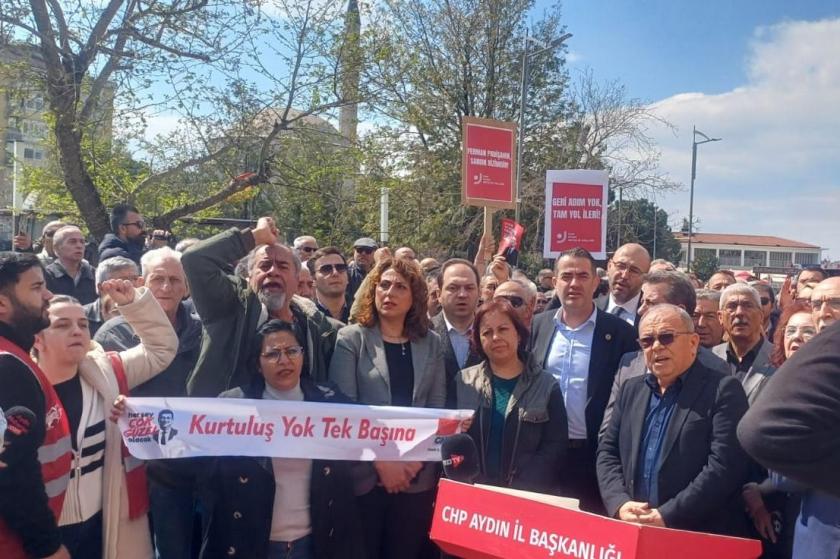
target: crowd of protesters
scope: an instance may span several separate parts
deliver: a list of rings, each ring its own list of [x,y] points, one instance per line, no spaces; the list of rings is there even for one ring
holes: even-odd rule
[[[838,360],[840,280],[815,267],[803,269],[777,292],[769,282],[721,269],[704,284],[632,242],[616,249],[602,270],[586,249],[570,249],[532,279],[492,253],[492,239],[486,237],[475,260],[420,258],[410,246],[391,250],[364,236],[353,244],[351,256],[308,235],[283,245],[272,218],[261,218],[251,230],[232,229],[203,240],[188,239],[171,248],[169,234],[156,230],[148,239],[143,217],[133,206],[119,205],[111,211],[111,232],[88,259],[80,228],[54,221],[44,226],[38,251],[27,238],[15,238],[16,251],[0,255],[0,558],[191,559],[196,557],[429,559],[443,556],[429,537],[440,467],[439,463],[232,457],[139,461],[126,452],[115,420],[125,409],[125,396],[241,398],[474,410],[464,427],[477,447],[479,482],[578,499],[581,510],[642,524],[761,539],[767,558],[840,558],[840,498],[804,484],[803,476],[761,465],[783,462],[749,424],[737,433],[744,415],[774,412],[766,389],[779,368],[784,376],[798,360]],[[157,442],[164,445],[172,435],[171,418],[161,417]]]

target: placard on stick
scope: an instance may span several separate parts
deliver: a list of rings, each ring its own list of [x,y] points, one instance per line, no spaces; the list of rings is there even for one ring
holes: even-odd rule
[[[513,123],[473,117],[464,117],[462,134],[462,204],[500,209],[515,208],[515,195],[514,191],[516,162],[516,125]]]
[[[580,246],[589,251],[595,259],[606,259],[606,238],[609,172],[598,170],[551,170],[546,172],[544,247],[544,258],[557,258],[563,251]]]

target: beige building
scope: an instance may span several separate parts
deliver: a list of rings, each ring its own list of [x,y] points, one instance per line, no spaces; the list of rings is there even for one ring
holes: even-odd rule
[[[752,270],[756,268],[791,268],[798,266],[820,265],[822,248],[811,244],[772,236],[705,233],[694,233],[691,241],[692,263],[699,257],[710,256],[716,257],[720,268],[735,270]],[[688,234],[676,232],[674,237],[681,243],[680,266],[685,267],[688,248]]]

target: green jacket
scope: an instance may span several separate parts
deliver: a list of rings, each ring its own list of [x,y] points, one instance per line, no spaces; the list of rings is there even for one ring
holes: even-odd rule
[[[225,390],[245,385],[256,371],[250,371],[248,357],[263,307],[245,279],[232,273],[233,264],[247,255],[256,246],[251,231],[241,231],[234,228],[198,243],[183,254],[182,261],[195,307],[204,325],[201,349],[195,368],[189,378],[187,388],[190,396],[215,397]],[[291,305],[293,312],[306,317],[307,335],[306,345],[310,376],[317,382],[325,382],[338,331],[341,324],[320,312],[311,301],[294,295]]]

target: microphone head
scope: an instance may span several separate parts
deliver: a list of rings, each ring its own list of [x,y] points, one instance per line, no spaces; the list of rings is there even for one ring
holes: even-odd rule
[[[473,440],[469,435],[462,433],[443,438],[441,449],[444,473],[447,478],[464,483],[473,483],[480,473],[477,449]]]

